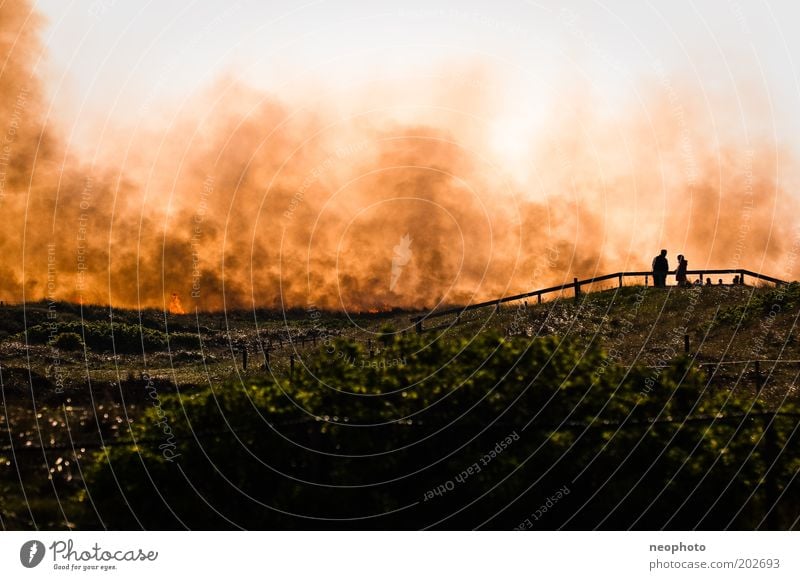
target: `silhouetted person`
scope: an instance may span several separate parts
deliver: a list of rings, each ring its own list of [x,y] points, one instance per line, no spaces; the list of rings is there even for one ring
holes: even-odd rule
[[[719,279],[718,280],[718,285],[723,285],[723,279],[721,278]]]
[[[739,283],[739,277],[738,275],[733,278],[733,285],[738,285]]]
[[[705,286],[711,286],[713,285],[712,282],[710,278],[706,278]],[[720,282],[721,284],[721,281]]]
[[[667,257],[667,249],[662,249],[659,256],[653,258],[652,267],[654,287],[662,288],[666,287],[666,277],[669,271],[669,267]]]
[[[702,280],[700,280],[699,278],[695,280],[693,284],[695,286],[702,286],[703,284]]]
[[[678,266],[676,269],[675,273],[677,285],[680,287],[685,287],[689,285],[687,281],[687,273],[688,262],[683,255],[678,255]]]

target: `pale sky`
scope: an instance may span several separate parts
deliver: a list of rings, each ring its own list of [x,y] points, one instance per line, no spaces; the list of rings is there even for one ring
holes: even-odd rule
[[[800,37],[796,32],[800,11],[793,2],[696,1],[640,2],[414,1],[212,1],[38,0],[37,5],[49,20],[43,34],[49,52],[46,67],[51,95],[62,111],[77,118],[90,115],[122,119],[146,105],[181,101],[224,74],[237,75],[253,85],[277,92],[299,91],[309,81],[354,89],[384,75],[401,76],[439,65],[481,60],[512,81],[519,93],[512,106],[530,102],[532,110],[544,87],[557,87],[559,78],[581,78],[597,92],[612,100],[630,91],[630,84],[667,72],[703,91],[729,93],[732,100],[755,98],[769,104],[767,123],[772,123],[782,138],[799,142],[800,123],[795,111],[800,103]]]

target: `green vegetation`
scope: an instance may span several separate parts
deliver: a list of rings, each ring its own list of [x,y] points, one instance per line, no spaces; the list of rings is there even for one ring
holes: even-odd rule
[[[29,342],[35,344],[45,344],[54,336],[58,347],[59,340],[68,341],[72,345],[76,344],[74,339],[60,339],[65,335],[74,335],[83,343],[84,339],[88,347],[99,352],[137,353],[159,351],[167,348],[168,341],[172,348],[199,348],[199,342],[196,336],[188,333],[172,333],[168,335],[164,332],[145,327],[124,323],[115,323],[96,321],[70,321],[50,324],[38,324],[29,328],[26,334]],[[67,350],[74,350],[74,348],[61,347]]]
[[[717,326],[751,324],[771,314],[776,315],[785,309],[790,310],[796,310],[800,300],[800,283],[793,283],[785,286],[765,288],[760,292],[755,292],[750,299],[745,302],[738,302],[732,305],[725,305],[720,311],[719,315],[714,322]]]
[[[54,346],[59,349],[70,351],[82,350],[85,346],[83,342],[82,338],[79,334],[71,332],[65,332],[58,334],[54,342]]]
[[[199,528],[410,527],[516,527],[558,488],[569,487],[569,499],[534,525],[542,528],[719,527],[752,528],[760,525],[770,499],[781,493],[779,517],[788,526],[800,512],[799,488],[789,483],[800,465],[800,456],[790,444],[789,424],[780,416],[770,428],[771,448],[762,436],[768,423],[751,397],[707,388],[705,377],[680,358],[661,369],[623,369],[610,363],[605,352],[553,337],[508,340],[490,332],[473,340],[440,341],[431,345],[416,337],[401,338],[375,356],[385,360],[405,360],[409,363],[383,370],[359,344],[336,342],[332,353],[311,358],[293,380],[258,376],[186,396],[163,396],[125,438],[131,445],[109,448],[87,466],[86,502],[90,495],[105,524],[115,528]],[[776,444],[786,448],[778,467],[769,471],[774,490],[763,484]],[[513,440],[492,457],[491,452],[511,435]],[[481,470],[454,480],[475,463]],[[354,516],[381,516],[351,521]]]
[[[0,527],[7,529],[120,528],[422,528],[662,528],[791,528],[798,516],[796,364],[771,364],[768,359],[797,360],[796,320],[800,314],[800,287],[791,285],[782,288],[722,287],[661,290],[630,286],[525,307],[515,304],[426,321],[427,332],[416,336],[405,312],[357,316],[307,311],[200,313],[181,316],[64,304],[0,308],[0,367],[5,408],[0,420],[15,448],[0,446]],[[548,513],[531,517],[556,490],[569,490]],[[763,358],[759,376],[752,365],[705,366],[701,364]],[[682,354],[687,334],[691,351]]]

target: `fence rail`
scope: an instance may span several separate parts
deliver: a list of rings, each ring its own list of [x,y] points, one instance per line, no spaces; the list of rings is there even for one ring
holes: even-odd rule
[[[649,279],[652,275],[652,271],[634,271],[632,272],[620,272],[579,280],[575,277],[573,282],[497,299],[438,311],[434,310],[424,315],[410,317],[418,333],[424,331],[423,324],[425,320],[453,314],[459,316],[464,312],[487,307],[498,307],[504,303],[522,300],[527,298],[536,297],[540,304],[542,300],[542,296],[553,293],[573,290],[576,298],[582,294],[581,287],[605,281],[617,279],[621,288],[625,277],[645,278],[645,286],[649,285]],[[773,283],[777,285],[789,283],[777,278],[743,269],[707,269],[703,270],[688,270],[686,275],[699,276],[701,281],[708,275],[738,275],[738,285],[744,285],[745,276],[752,278]]]

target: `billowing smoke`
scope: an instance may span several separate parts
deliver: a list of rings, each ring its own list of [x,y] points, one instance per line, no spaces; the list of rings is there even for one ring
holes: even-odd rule
[[[495,92],[484,94],[481,83],[454,83],[446,74],[426,88],[429,106],[399,110],[408,87],[372,87],[351,99],[365,105],[346,115],[334,103],[265,93],[223,78],[158,127],[127,134],[121,129],[102,142],[100,155],[91,159],[68,150],[45,102],[35,66],[44,56],[37,36],[39,20],[23,2],[0,7],[0,208],[5,222],[0,244],[0,298],[9,301],[52,299],[177,310],[265,307],[366,310],[396,307],[418,308],[498,297],[582,277],[624,270],[643,270],[661,247],[689,256],[690,268],[734,267],[758,270],[781,277],[796,277],[794,214],[797,200],[787,193],[795,179],[795,158],[772,140],[749,141],[719,129],[726,124],[723,108],[710,115],[707,94],[701,99],[674,83],[642,83],[646,105],[621,103],[617,114],[593,112],[591,98],[568,90],[553,105],[548,122],[531,131],[524,144],[523,169],[506,166],[490,118],[504,105]],[[492,76],[469,65],[463,75]],[[747,112],[756,124],[760,111]]]

